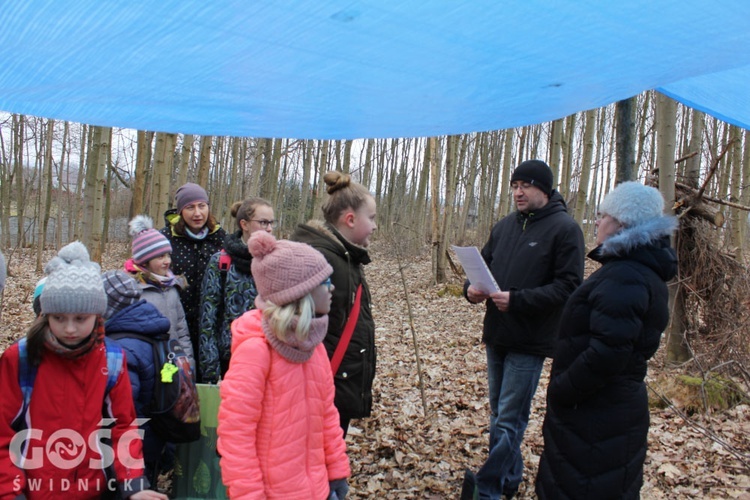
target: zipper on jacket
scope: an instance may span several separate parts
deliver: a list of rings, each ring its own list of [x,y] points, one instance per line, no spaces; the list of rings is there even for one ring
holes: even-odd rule
[[[522,231],[525,231],[527,223],[528,222],[530,218],[534,216],[534,213],[529,213],[528,215],[524,217],[524,219],[522,227]]]

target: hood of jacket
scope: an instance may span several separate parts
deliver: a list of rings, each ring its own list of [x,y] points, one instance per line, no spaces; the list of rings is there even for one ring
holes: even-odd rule
[[[661,216],[639,225],[625,228],[612,236],[589,253],[589,257],[598,262],[604,263],[608,261],[627,258],[634,260],[650,268],[666,282],[676,276],[678,263],[676,253],[670,244],[670,236],[676,229],[678,225],[676,218],[669,216]]]
[[[310,244],[314,241],[316,246],[326,249],[335,254],[344,255],[348,252],[354,264],[368,265],[371,261],[368,250],[364,247],[355,244],[346,239],[339,231],[325,221],[315,219],[309,221],[305,224],[300,224],[295,232],[294,240]]]
[[[242,240],[242,231],[236,231],[235,233],[229,234],[225,237],[224,244],[224,249],[231,257],[232,262],[241,273],[251,275],[251,270],[252,256],[248,249],[247,243]]]
[[[254,309],[245,313],[233,323],[231,328],[232,332],[231,354],[235,352],[241,344],[251,339],[261,339],[266,342],[262,327],[262,310]]]
[[[170,326],[170,321],[158,311],[158,309],[150,303],[143,299],[121,310],[108,319],[105,324],[105,330],[107,334],[120,333],[136,333],[151,336],[161,335],[169,332]]]

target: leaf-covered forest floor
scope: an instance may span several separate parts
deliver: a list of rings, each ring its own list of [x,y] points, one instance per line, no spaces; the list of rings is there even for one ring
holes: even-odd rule
[[[378,368],[374,391],[376,400],[371,418],[353,421],[347,444],[353,472],[350,499],[458,499],[464,468],[478,469],[487,453],[489,415],[484,350],[480,341],[483,309],[444,291],[446,285],[431,285],[429,255],[409,258],[404,263],[405,286],[400,276],[398,260],[377,241],[372,250],[373,262],[365,268],[372,293],[378,351]],[[650,499],[721,498],[750,498],[750,405],[745,404],[725,411],[691,415],[688,422],[672,409],[652,409],[642,497]],[[23,333],[32,320],[31,299],[35,282],[42,276],[34,271],[35,259],[30,249],[12,253],[10,278],[4,293],[0,337],[0,352]],[[519,499],[535,498],[533,484],[543,444],[541,433],[549,366],[547,362],[533,405],[531,417],[522,448],[526,469]],[[120,267],[130,248],[114,243],[104,257],[103,270]],[[649,380],[665,373],[662,347],[650,364]],[[426,413],[423,406],[418,367],[415,354],[415,337],[420,356]],[[450,281],[457,286],[463,281],[451,273]],[[410,321],[405,291],[413,314]],[[46,251],[44,263],[55,254]]]

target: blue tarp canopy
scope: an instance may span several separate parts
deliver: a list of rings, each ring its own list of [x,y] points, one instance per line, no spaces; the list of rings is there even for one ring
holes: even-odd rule
[[[194,134],[299,138],[348,138],[429,136],[508,128],[548,121],[656,89],[688,105],[742,127],[750,128],[750,0],[628,0],[622,1],[498,0],[317,0],[264,2],[253,0],[76,0],[20,0],[3,2],[0,12],[0,110],[102,125]]]

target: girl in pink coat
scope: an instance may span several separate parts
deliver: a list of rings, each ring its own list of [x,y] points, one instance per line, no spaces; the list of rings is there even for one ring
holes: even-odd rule
[[[342,500],[347,497],[350,468],[337,410],[333,403],[335,390],[329,360],[322,342],[327,330],[332,291],[330,278],[332,268],[318,251],[306,244],[275,239],[270,233],[254,232],[247,244],[253,258],[251,268],[257,286],[256,309],[246,313],[233,322],[230,367],[220,389],[221,399],[218,420],[218,450],[221,456],[222,479],[232,499]]]

